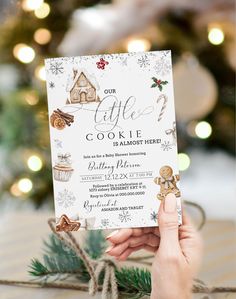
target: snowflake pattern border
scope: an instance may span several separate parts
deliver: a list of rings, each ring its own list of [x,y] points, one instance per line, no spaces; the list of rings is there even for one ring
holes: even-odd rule
[[[103,219],[102,218],[101,223],[103,227],[108,227],[109,225],[109,219]]]
[[[138,63],[141,69],[142,68],[146,68],[146,67],[150,66],[150,61],[148,57],[146,56],[148,55],[143,55],[142,57],[138,59]]]
[[[163,76],[168,75],[171,71],[172,69],[170,61],[165,58],[165,56],[164,56],[160,58],[153,67],[157,75]]]
[[[63,206],[64,208],[68,208],[74,205],[74,204],[76,200],[76,198],[72,192],[66,189],[62,190],[64,191],[59,192],[56,198],[57,202],[58,202],[59,206]]]
[[[62,66],[62,62],[51,62],[50,65],[49,71],[50,70],[52,74],[56,75],[61,74],[64,72],[64,67]]]
[[[171,145],[170,141],[164,141],[161,145],[162,150],[164,151],[168,151],[172,149],[172,143]]]
[[[152,211],[150,215],[150,219],[155,222],[157,222],[158,217],[158,213],[154,211]]]
[[[131,220],[131,216],[129,212],[127,211],[123,211],[121,212],[123,213],[119,214],[119,218],[121,222],[127,222]]]

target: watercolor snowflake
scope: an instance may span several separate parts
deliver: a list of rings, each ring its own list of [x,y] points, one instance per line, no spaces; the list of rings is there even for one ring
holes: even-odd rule
[[[69,208],[67,207],[73,206],[76,199],[72,192],[71,192],[66,189],[62,190],[64,191],[58,193],[58,195],[56,199],[59,205],[59,206],[63,206],[65,208]]]
[[[131,220],[131,216],[128,211],[123,211],[121,212],[123,213],[119,214],[119,218],[121,222],[127,222]]]
[[[159,75],[163,76],[168,75],[171,71],[171,65],[169,59],[167,60],[166,61],[165,57],[162,57],[161,59],[157,61],[154,67],[154,69],[157,75]]]
[[[109,219],[102,219],[101,222],[102,226],[107,227],[109,224]]]
[[[49,83],[49,88],[51,88],[51,89],[55,87],[55,85],[52,81],[50,82]]]
[[[56,145],[57,148],[62,148],[62,141],[58,139],[54,139],[54,141]]]
[[[64,72],[64,67],[62,65],[62,61],[61,63],[57,62],[53,63],[51,63],[50,66],[49,70],[53,73],[52,74],[56,75],[61,74]]]
[[[158,218],[158,215],[154,210],[150,215],[151,220],[155,222],[156,222]]]
[[[118,58],[120,59],[120,64],[123,66],[127,66],[127,57],[122,57]]]
[[[172,143],[171,145],[170,141],[164,141],[161,145],[162,150],[164,151],[168,151],[172,149]]]
[[[149,66],[150,65],[150,61],[148,57],[146,56],[148,55],[146,55],[142,56],[139,60],[138,58],[138,63],[141,68],[145,68]]]

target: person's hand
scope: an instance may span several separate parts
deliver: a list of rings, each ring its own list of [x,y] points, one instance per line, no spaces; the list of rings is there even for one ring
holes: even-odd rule
[[[151,299],[189,299],[191,296],[191,291],[193,279],[197,272],[200,264],[202,251],[202,242],[200,236],[191,223],[187,216],[183,212],[183,224],[178,228],[178,217],[176,205],[176,197],[172,194],[168,194],[164,201],[161,202],[158,214],[158,221],[159,227],[124,229],[118,230],[109,235],[107,238],[113,245],[106,250],[107,254],[115,257],[119,260],[125,260],[131,253],[140,249],[145,249],[155,253],[154,259],[151,272],[152,276],[152,288]]]

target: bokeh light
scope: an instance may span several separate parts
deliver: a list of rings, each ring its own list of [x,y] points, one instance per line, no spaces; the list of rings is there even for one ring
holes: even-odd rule
[[[32,155],[32,157],[31,155],[27,161],[27,164],[30,170],[35,171],[39,171],[42,167],[43,163],[42,165],[42,161],[39,156],[35,155]]]
[[[206,139],[207,138],[211,135],[212,131],[212,127],[211,126],[208,122],[204,121],[202,121],[198,123],[197,124],[195,128],[195,132],[197,136],[198,137],[202,139]]]
[[[128,40],[127,47],[128,52],[141,52],[150,50],[151,46],[151,44],[149,40],[145,39],[134,39],[129,41]]]
[[[189,156],[185,153],[179,153],[178,155],[178,159],[179,169],[180,171],[184,171],[188,169],[190,165],[190,160]]]
[[[50,12],[50,8],[49,4],[45,3],[42,3],[42,5],[34,11],[36,17],[40,19],[46,18],[49,14]]]
[[[32,91],[33,92],[27,92],[24,97],[25,101],[30,105],[32,106],[37,104],[39,102],[39,98],[37,94],[36,93]]]
[[[38,66],[35,70],[35,76],[39,79],[43,81],[47,80],[46,79],[46,75],[45,68],[44,66]]]
[[[10,190],[11,194],[16,197],[18,197],[22,195],[22,192],[20,191],[17,183],[15,183],[11,186]]]
[[[221,45],[219,44],[223,43],[224,39],[224,32],[219,28],[213,28],[215,27],[211,28],[210,29],[208,33],[208,39],[211,44],[216,45]]]
[[[28,11],[32,11],[39,8],[42,4],[44,0],[23,0],[22,2],[22,6],[23,10]]]
[[[38,44],[43,45],[48,43],[51,39],[51,33],[48,29],[44,28],[39,28],[39,29],[35,31],[34,35],[34,39]]]
[[[33,185],[32,181],[28,178],[23,178],[19,180],[18,184],[17,184],[20,191],[24,193],[27,193],[31,191],[33,187]]]
[[[34,49],[26,45],[27,44],[20,43],[15,46],[13,50],[13,54],[15,57],[16,58],[23,63],[29,63],[33,61],[35,57],[35,53]]]

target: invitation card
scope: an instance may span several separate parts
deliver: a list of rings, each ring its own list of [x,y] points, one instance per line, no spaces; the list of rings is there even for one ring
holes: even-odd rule
[[[179,174],[177,162],[177,144],[171,57],[171,51],[146,52],[55,58],[45,60],[46,70],[52,165],[56,219],[56,227],[58,231],[69,231],[81,229],[108,229],[130,227],[148,227],[157,225],[159,204],[169,192],[173,192],[178,200],[179,221],[181,224],[181,215],[179,181]]]

